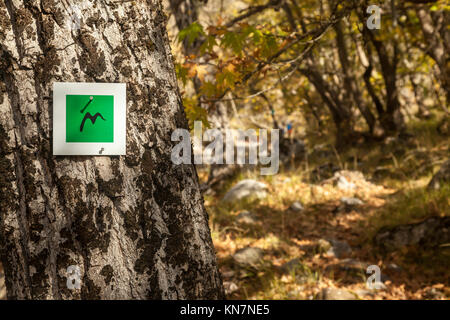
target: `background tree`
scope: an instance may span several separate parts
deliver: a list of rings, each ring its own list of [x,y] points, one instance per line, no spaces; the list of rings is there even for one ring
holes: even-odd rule
[[[173,129],[188,127],[178,90],[166,30],[166,19],[159,1],[111,2],[69,1],[6,1],[0,3],[0,208],[0,234],[1,260],[4,265],[8,299],[116,299],[181,299],[222,298],[222,287],[196,172],[192,165],[175,166],[170,159],[172,144],[170,139]],[[107,82],[127,82],[127,155],[118,157],[52,157],[52,85],[54,81]],[[81,269],[81,290],[69,290],[66,285],[67,269],[72,264]]]
[[[360,138],[361,134],[366,138],[377,139],[400,134],[405,131],[405,118],[410,108],[406,90],[412,87],[420,113],[428,114],[423,102],[428,98],[436,99],[440,105],[440,92],[448,92],[448,51],[447,45],[448,31],[445,27],[449,9],[444,1],[412,1],[408,2],[390,1],[302,1],[290,0],[286,1],[246,1],[248,7],[240,10],[236,15],[220,12],[216,24],[196,22],[179,33],[182,39],[203,39],[202,45],[197,49],[196,62],[182,61],[178,67],[179,78],[190,83],[185,74],[194,74],[206,64],[214,77],[204,76],[200,82],[200,93],[194,96],[202,103],[208,103],[233,100],[237,102],[237,109],[277,100],[270,103],[272,115],[284,109],[288,113],[298,108],[307,116],[312,105],[315,118],[320,112],[322,119],[333,123],[337,146],[344,146]],[[367,25],[369,14],[365,11],[370,4],[378,5],[382,11],[381,30],[368,30]],[[434,73],[440,86],[432,86]],[[430,56],[436,64],[429,63],[426,56]],[[423,90],[417,88],[418,82]]]

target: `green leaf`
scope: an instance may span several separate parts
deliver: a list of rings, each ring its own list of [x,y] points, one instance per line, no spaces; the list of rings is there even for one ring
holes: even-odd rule
[[[242,39],[238,33],[229,31],[224,34],[224,35],[221,42],[224,47],[231,48],[234,53],[240,55],[242,54],[243,43]]]
[[[258,45],[259,44],[260,44],[263,38],[263,33],[259,30],[255,29],[253,32],[253,40],[254,44]]]
[[[209,81],[207,81],[203,83],[200,90],[202,95],[204,95],[208,97],[214,97],[216,93],[217,90],[215,85],[211,82]]]
[[[195,22],[190,25],[184,29],[179,32],[178,37],[178,38],[180,42],[187,38],[188,40],[188,44],[190,45],[198,38],[205,35],[205,34],[203,27],[197,22]]]
[[[262,55],[265,57],[269,57],[276,53],[276,52],[278,49],[278,45],[275,38],[272,34],[265,34],[263,39],[262,50]]]
[[[186,85],[187,81],[187,79],[188,69],[184,67],[180,64],[177,63],[175,66],[176,74],[178,79],[182,81],[183,85]]]
[[[203,43],[200,48],[200,52],[203,54],[206,52],[211,52],[213,48],[213,47],[217,45],[216,38],[215,36],[208,36]]]
[[[195,121],[202,121],[202,122],[204,126],[209,128],[211,126],[210,125],[207,119],[207,113],[205,109],[201,108],[198,104],[197,100],[194,96],[193,98],[183,98],[183,104],[185,109],[187,120],[188,118],[190,128],[193,128],[193,125]]]

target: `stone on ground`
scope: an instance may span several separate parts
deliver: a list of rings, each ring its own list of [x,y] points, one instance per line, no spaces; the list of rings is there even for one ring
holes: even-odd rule
[[[252,213],[248,211],[242,211],[237,217],[236,219],[238,223],[240,223],[252,225],[257,223],[257,219],[255,215]]]
[[[436,247],[443,244],[450,243],[450,217],[432,217],[418,223],[401,225],[391,228],[382,228],[377,234],[374,239],[377,245],[387,250],[397,250],[405,246],[415,245],[419,245],[422,247]]]
[[[296,201],[297,202],[292,203],[290,207],[290,211],[291,210],[295,212],[300,212],[304,210],[304,208],[300,202]]]
[[[289,274],[301,269],[302,264],[300,259],[299,258],[295,258],[283,264],[280,268],[281,271],[286,274]]]
[[[357,198],[353,197],[341,197],[340,201],[345,205],[348,206],[356,206],[364,204],[365,203],[361,200]]]
[[[347,258],[338,262],[338,263],[327,266],[326,271],[329,271],[337,269],[344,271],[350,272],[361,273],[366,273],[367,268],[369,265],[368,263],[349,258]]]
[[[234,261],[238,264],[241,265],[248,265],[250,266],[258,264],[262,259],[263,257],[263,250],[259,248],[251,247],[248,247],[237,250],[233,256]]]
[[[447,185],[445,184],[450,184],[450,159],[443,164],[439,170],[433,177],[428,185],[428,189],[438,190],[442,188],[442,186]]]
[[[354,183],[350,182],[343,176],[339,176],[336,185],[339,190],[343,190],[347,191],[348,190],[352,190],[356,188],[356,186]]]
[[[226,296],[227,295],[229,295],[239,290],[238,286],[233,282],[229,281],[224,281],[223,284]]]
[[[324,239],[320,239],[317,241],[316,250],[319,253],[324,253],[328,251],[331,247],[331,243],[328,241]]]
[[[241,181],[232,187],[225,195],[223,199],[224,202],[233,202],[241,200],[252,197],[261,199],[267,195],[267,189],[268,189],[267,185],[261,182],[254,180],[250,179],[246,179]]]
[[[446,298],[444,293],[438,289],[431,287],[433,288],[429,288],[424,292],[424,296],[429,299],[436,300],[440,299],[444,299]]]
[[[330,239],[329,241],[331,245],[331,247],[327,250],[326,255],[331,257],[335,257],[339,259],[346,257],[347,257],[352,254],[352,250],[349,244],[345,241],[336,240],[334,239]]]
[[[375,187],[375,185],[365,179],[364,174],[359,171],[341,170],[334,173],[333,179],[335,182],[337,188],[344,191],[349,191],[362,190]]]
[[[359,297],[370,296],[374,296],[376,292],[377,291],[366,289],[358,289],[353,292],[358,295]]]
[[[346,290],[334,288],[324,288],[319,295],[319,299],[322,300],[355,300],[356,296],[350,292]]]

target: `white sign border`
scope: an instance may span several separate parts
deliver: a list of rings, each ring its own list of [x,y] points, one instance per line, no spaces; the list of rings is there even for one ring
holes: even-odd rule
[[[53,82],[53,155],[126,155],[126,83],[89,83],[67,82]],[[108,143],[86,142],[80,143],[66,142],[66,95],[114,95],[114,142]]]

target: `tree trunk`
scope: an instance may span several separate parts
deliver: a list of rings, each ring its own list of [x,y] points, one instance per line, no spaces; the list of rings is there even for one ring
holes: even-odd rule
[[[404,125],[404,120],[400,110],[400,103],[398,94],[397,79],[398,51],[397,44],[392,42],[392,56],[389,55],[389,50],[385,44],[377,39],[373,33],[367,29],[363,29],[368,34],[370,39],[376,50],[381,68],[381,72],[383,76],[386,92],[386,97],[385,101],[386,109],[382,116],[380,117],[380,121],[386,131],[391,132],[398,132],[402,130]]]
[[[32,1],[4,0],[0,4],[0,235],[1,258],[5,271],[8,299],[182,299],[223,298],[223,292],[208,224],[208,219],[199,190],[198,179],[194,165],[175,165],[170,161],[172,131],[176,128],[188,128],[177,86],[170,49],[165,28],[166,20],[158,0],[125,2],[57,1],[52,0]],[[52,85],[54,81],[69,82],[127,82],[127,155],[111,157],[71,156],[52,156]],[[81,289],[68,289],[68,266],[78,266],[81,274]],[[81,8],[80,24],[68,25],[73,8],[68,3]]]
[[[198,11],[197,9],[198,5],[197,0],[169,0],[170,7],[171,11],[174,16],[177,28],[180,31],[186,28],[198,20]],[[188,56],[193,54],[196,55],[198,50],[202,43],[204,39],[198,38],[190,44],[186,37],[183,42],[184,55]]]
[[[344,34],[342,21],[338,21],[334,26],[336,33],[336,45],[338,49],[339,58],[344,76],[344,81],[345,89],[361,113],[365,120],[369,128],[369,132],[372,133],[374,132],[375,124],[376,119],[370,109],[366,104],[358,87],[355,75],[349,60],[350,56],[347,47],[346,39]]]
[[[332,116],[332,118],[336,127],[336,147],[340,149],[345,146],[348,146],[353,139],[354,141],[354,132],[352,122],[352,114],[348,107],[344,105],[338,96],[338,93],[324,81],[319,71],[314,68],[314,63],[310,60],[308,60],[307,69],[299,68],[299,71],[312,83],[324,102],[327,106]]]
[[[379,39],[380,31],[374,30],[369,30],[366,25],[366,12],[361,8],[367,8],[368,2],[364,1],[363,5],[359,8],[358,13],[360,21],[364,26],[362,33],[364,44],[368,53],[369,65],[364,75],[364,80],[370,95],[374,101],[379,115],[379,121],[386,133],[394,134],[403,131],[405,125],[403,116],[401,112],[401,105],[399,99],[399,93],[397,83],[397,70],[400,52],[398,45],[398,40],[394,33],[394,38],[389,41],[383,41]],[[381,69],[381,73],[383,77],[385,89],[385,109],[380,105],[380,101],[376,96],[374,89],[370,83],[370,75],[374,66],[372,63],[373,59],[370,57],[372,53],[370,46],[372,44],[375,49]],[[391,12],[393,19],[393,23],[395,26],[395,12]],[[391,10],[393,5],[391,2]]]
[[[421,26],[427,48],[426,52],[436,63],[439,69],[439,76],[441,83],[446,95],[446,100],[447,106],[450,102],[450,69],[448,66],[450,44],[447,43],[449,31],[448,30],[448,22],[447,14],[443,11],[439,16],[440,18],[437,27],[434,23],[431,15],[424,5],[419,5],[416,10]],[[442,29],[442,32],[437,32]]]

